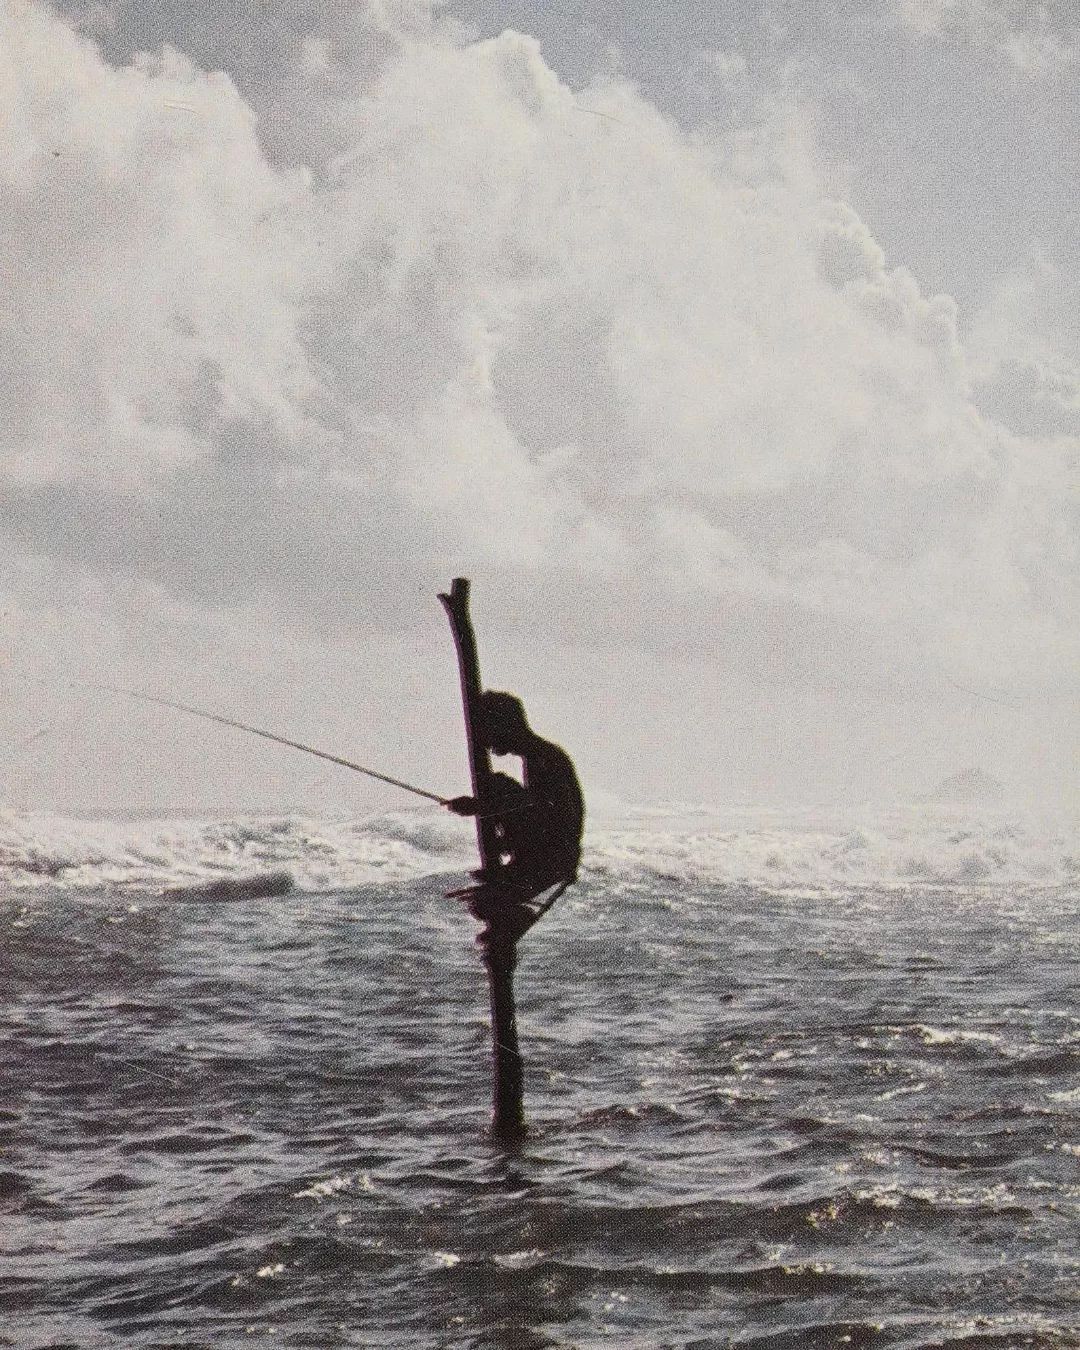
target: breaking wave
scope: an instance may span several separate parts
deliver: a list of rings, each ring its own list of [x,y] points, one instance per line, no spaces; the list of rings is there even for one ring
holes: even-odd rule
[[[314,818],[301,815],[240,815],[219,819],[88,820],[57,816],[4,814],[0,814],[0,880],[10,886],[32,886],[43,883],[65,889],[137,888],[156,889],[287,868],[301,888],[316,891],[400,881],[468,865],[468,838],[458,822],[406,813],[359,818]]]
[[[653,807],[610,812],[589,823],[583,873],[606,884],[674,881],[686,886],[748,886],[769,892],[845,893],[860,888],[1052,888],[1080,884],[1080,842],[1073,827],[1059,820],[1002,813],[975,814],[924,807],[837,816],[773,812]],[[238,814],[218,818],[90,819],[0,811],[0,882],[10,887],[153,889],[288,869],[299,888],[316,891],[399,883],[426,875],[460,871],[474,863],[473,835],[466,821],[424,810],[386,813],[357,818],[282,814]]]

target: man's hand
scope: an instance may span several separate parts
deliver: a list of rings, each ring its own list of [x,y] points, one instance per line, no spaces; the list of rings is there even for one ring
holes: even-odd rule
[[[477,800],[471,796],[461,796],[448,800],[445,804],[450,811],[461,816],[471,816],[477,814]]]

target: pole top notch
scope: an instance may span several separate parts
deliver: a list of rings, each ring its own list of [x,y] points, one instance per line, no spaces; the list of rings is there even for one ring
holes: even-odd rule
[[[468,605],[470,590],[470,580],[463,577],[456,577],[452,581],[449,593],[439,593],[438,597],[444,606],[451,607],[460,611],[466,609]]]

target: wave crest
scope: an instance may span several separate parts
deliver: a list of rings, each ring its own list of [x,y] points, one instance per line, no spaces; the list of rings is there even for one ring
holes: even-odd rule
[[[1035,889],[1080,885],[1080,843],[1059,823],[993,814],[977,817],[927,809],[883,812],[857,820],[785,814],[651,808],[596,819],[587,830],[583,877],[603,886],[643,886],[662,895],[675,884],[690,895],[702,886],[748,886],[771,892],[837,894],[863,889],[913,889],[949,887],[982,892],[995,887]],[[0,881],[10,887],[112,888],[174,886],[287,868],[302,889],[317,890],[400,883],[420,876],[461,871],[475,864],[473,837],[469,824],[447,815],[418,810],[351,818],[290,814],[136,820],[88,820],[56,816],[0,813]]]

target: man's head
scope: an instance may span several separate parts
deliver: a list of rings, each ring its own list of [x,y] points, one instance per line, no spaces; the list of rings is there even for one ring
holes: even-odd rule
[[[481,731],[487,745],[493,753],[501,755],[519,753],[526,749],[532,735],[522,702],[515,696],[506,692],[489,690],[482,693],[480,708]]]

